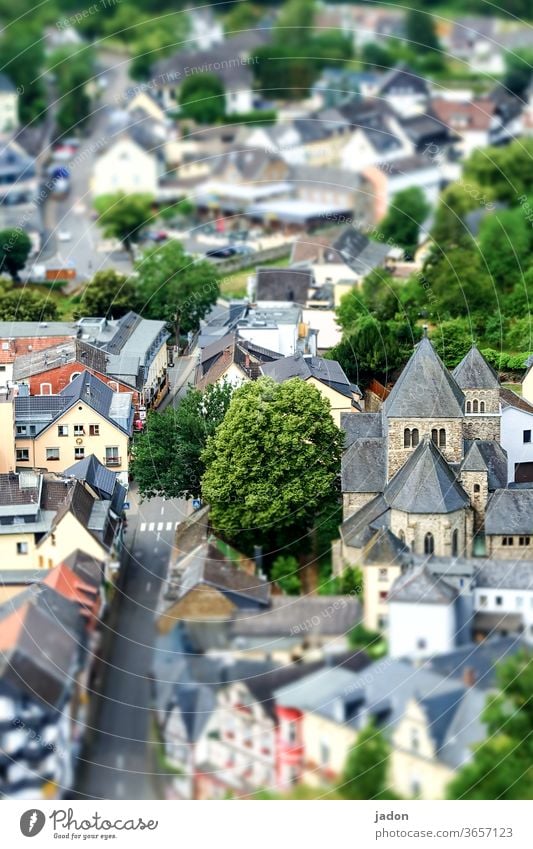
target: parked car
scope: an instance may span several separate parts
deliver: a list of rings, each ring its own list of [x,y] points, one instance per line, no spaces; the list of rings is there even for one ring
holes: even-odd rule
[[[228,246],[214,249],[212,249],[206,252],[205,256],[209,258],[224,259],[234,257],[237,253],[237,249],[234,247]]]
[[[58,233],[58,241],[61,242],[68,242],[72,240],[72,235],[70,231],[64,230],[59,230]]]
[[[235,245],[234,248],[235,252],[239,255],[251,255],[254,253],[254,249],[247,245],[238,244],[240,245]]]

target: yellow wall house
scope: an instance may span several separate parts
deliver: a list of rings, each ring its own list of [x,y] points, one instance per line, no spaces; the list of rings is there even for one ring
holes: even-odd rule
[[[309,355],[294,354],[262,365],[261,370],[262,374],[269,377],[280,383],[295,377],[306,380],[317,388],[320,392],[330,403],[332,417],[336,425],[340,427],[340,417],[342,412],[358,412],[362,410],[361,402],[363,398],[363,394],[359,388],[350,382],[339,363],[335,361]]]
[[[19,396],[15,398],[15,460],[17,469],[34,468],[44,471],[62,472],[76,462],[94,454],[104,466],[121,473],[125,483],[127,478],[129,439],[132,431],[133,411],[132,394],[114,392],[103,382],[88,372],[83,372],[57,395],[39,396]],[[0,472],[9,472],[10,468],[1,468]]]
[[[109,565],[121,532],[121,519],[126,490],[112,473],[107,473],[110,479],[104,483],[108,491],[97,493],[87,480],[77,480],[74,473],[68,477],[41,474],[33,469],[16,473],[0,474],[0,559],[2,570],[28,570],[49,569],[59,564],[76,549]],[[99,480],[106,471],[100,466]],[[87,471],[87,479],[91,474],[92,465]]]

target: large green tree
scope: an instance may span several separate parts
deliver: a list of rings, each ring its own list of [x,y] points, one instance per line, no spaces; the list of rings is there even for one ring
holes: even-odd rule
[[[399,191],[393,198],[387,214],[380,224],[380,229],[386,239],[405,250],[407,256],[412,257],[418,245],[420,228],[430,212],[430,207],[422,190],[416,186]]]
[[[94,77],[95,69],[94,53],[91,47],[84,45],[63,47],[53,52],[48,58],[48,67],[55,79],[55,83],[58,93],[58,108],[56,119],[59,130],[65,133],[78,131],[89,117],[91,110],[90,83]]]
[[[208,442],[204,456],[206,470],[202,482],[203,499],[211,505],[210,517],[214,527],[219,533],[248,550],[253,543],[271,543],[296,536],[302,540],[313,525],[318,512],[337,498],[336,488],[344,436],[332,420],[329,403],[316,388],[296,378],[277,385],[272,379],[262,378],[257,381],[245,384],[235,392],[223,423]]]
[[[488,700],[483,716],[487,737],[474,751],[472,760],[461,769],[448,788],[448,798],[474,800],[491,799],[533,799],[533,659],[529,651],[522,650],[517,655],[501,664],[497,670],[498,693]]]
[[[19,228],[14,229],[8,229],[0,231],[0,275],[7,272],[15,280],[19,280],[19,273],[25,266],[31,250],[31,241],[28,235]]]
[[[356,742],[351,749],[348,755],[338,790],[339,794],[345,799],[364,800],[390,798],[392,794],[387,795],[387,775],[390,752],[390,747],[380,731],[370,722],[359,734]]]
[[[122,316],[131,310],[136,310],[139,305],[139,295],[136,281],[112,269],[105,269],[95,273],[83,291],[76,315],[95,316],[108,316],[116,318]]]
[[[406,17],[406,36],[414,52],[425,52],[438,51],[440,46],[436,31],[435,21],[431,15],[424,11],[414,8],[408,11]]]
[[[18,289],[0,294],[0,321],[53,321],[59,319],[57,307],[51,299],[41,295],[37,292]]]
[[[479,236],[479,245],[484,260],[499,292],[509,292],[529,267],[531,256],[531,228],[520,209],[502,211],[486,216],[481,225]]]
[[[180,107],[182,115],[195,121],[200,124],[211,124],[215,123],[223,118],[226,110],[225,99],[225,90],[218,76],[212,73],[197,73],[184,80],[180,92]]]
[[[95,199],[94,204],[99,216],[98,222],[107,238],[117,238],[130,252],[133,244],[139,240],[141,230],[152,221],[152,206],[154,199],[151,195],[142,193],[126,194],[122,192],[100,196]]]
[[[145,317],[176,322],[176,335],[197,330],[199,322],[216,302],[219,294],[219,282],[215,275],[214,266],[207,261],[195,261],[191,256],[187,255],[178,241],[172,240],[162,245],[149,249],[136,264],[140,296]]]
[[[149,413],[144,433],[135,436],[131,469],[143,498],[162,496],[169,498],[199,498],[201,491],[201,479],[205,469],[202,453],[209,437],[214,435],[229,406],[232,390],[228,383],[210,385],[203,393],[191,387],[177,407],[168,407],[161,413]]]
[[[420,338],[421,332],[419,327],[410,325],[404,321],[385,321],[381,322],[372,315],[366,314],[357,319],[343,335],[340,343],[328,352],[327,357],[339,361],[344,370],[352,380],[364,383],[373,377],[385,382],[401,366],[406,362],[415,342]]]

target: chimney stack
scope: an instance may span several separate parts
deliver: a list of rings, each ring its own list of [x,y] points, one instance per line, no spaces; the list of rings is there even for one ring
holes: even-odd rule
[[[463,669],[463,684],[467,687],[473,687],[476,681],[476,677],[475,670],[469,666],[465,666]]]

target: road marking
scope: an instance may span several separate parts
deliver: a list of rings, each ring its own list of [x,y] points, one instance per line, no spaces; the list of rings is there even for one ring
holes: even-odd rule
[[[164,524],[163,522],[159,522],[157,526],[157,531],[161,531],[163,528]]]
[[[178,520],[175,524],[175,529],[177,529],[180,523]]]
[[[154,530],[155,524],[154,522],[151,522],[148,527],[148,531],[152,532]]]
[[[119,781],[116,786],[116,791],[118,795],[123,795],[124,791],[124,783],[121,781]]]
[[[147,592],[150,591],[151,587],[151,581],[148,581],[146,585],[146,590]]]
[[[116,764],[117,768],[122,769],[123,769],[124,763],[124,755],[119,753],[116,757]]]
[[[166,529],[167,531],[172,530],[173,523],[171,522],[167,522],[166,527]]]
[[[144,532],[146,529],[146,522],[142,522],[140,526],[140,532]]]
[[[161,509],[161,515],[165,514],[164,513],[164,506],[162,506]]]

